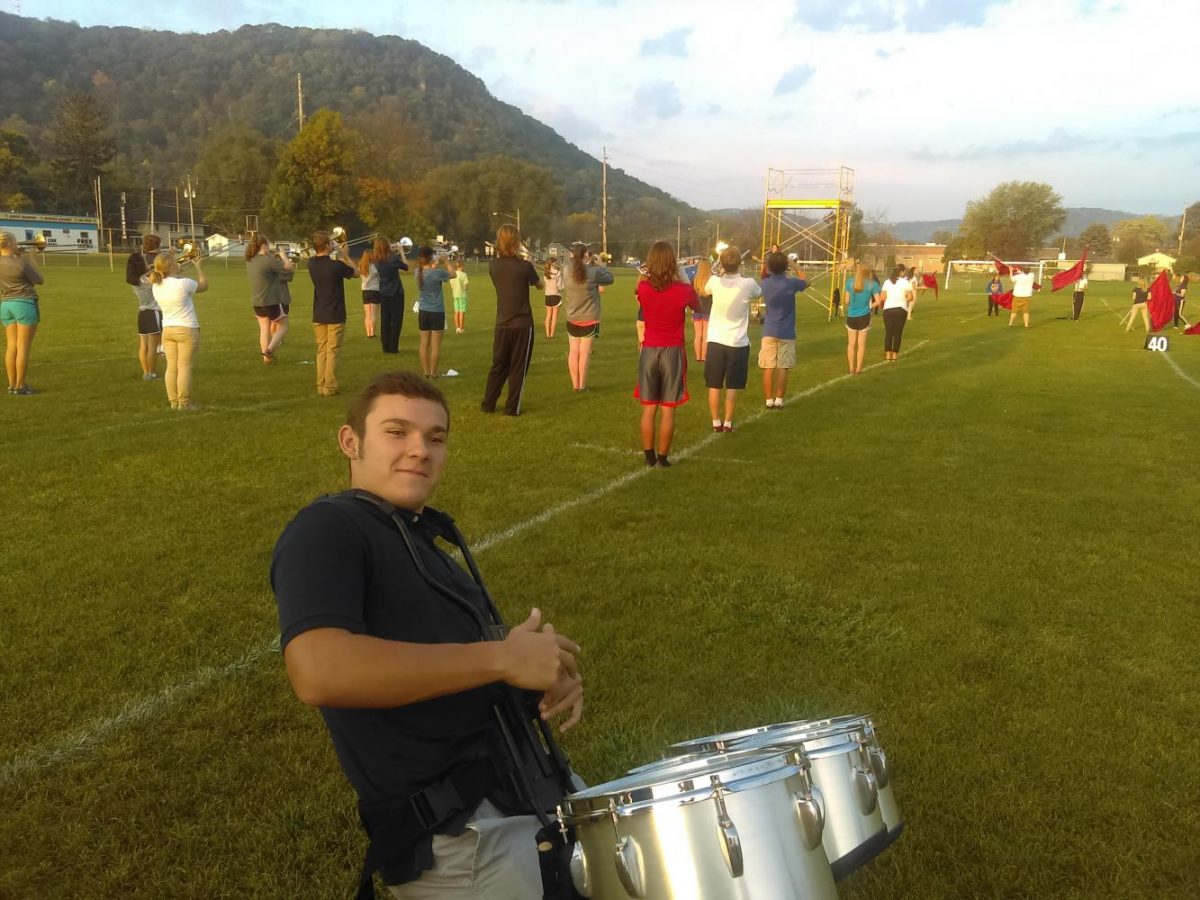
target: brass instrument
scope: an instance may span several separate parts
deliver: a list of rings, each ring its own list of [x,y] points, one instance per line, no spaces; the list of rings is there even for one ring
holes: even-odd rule
[[[202,255],[201,250],[190,242],[186,242],[180,249],[180,253],[175,260],[181,268],[187,264],[197,264]]]
[[[47,246],[47,241],[44,235],[40,233],[31,240],[17,242],[18,248],[30,248],[44,252]]]

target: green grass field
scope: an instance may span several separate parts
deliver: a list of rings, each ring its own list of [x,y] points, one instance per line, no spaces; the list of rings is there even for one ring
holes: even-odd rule
[[[520,620],[534,603],[583,646],[588,712],[564,745],[583,776],[596,783],[661,755],[668,742],[791,718],[870,712],[879,724],[908,828],[900,843],[840,886],[843,898],[1194,897],[1200,884],[1200,628],[1193,561],[1200,494],[1193,453],[1200,430],[1200,340],[1171,334],[1169,354],[1142,351],[1143,335],[1118,329],[1128,286],[1093,282],[1081,322],[1065,321],[1070,292],[1037,296],[1029,331],[983,316],[982,279],[919,304],[899,364],[882,366],[882,326],[871,331],[867,373],[845,379],[844,328],[804,299],[790,405],[765,415],[755,368],[733,435],[711,434],[699,370],[691,371],[692,402],[680,412],[673,469],[644,470],[638,448],[632,272],[608,291],[589,393],[570,391],[565,336],[537,340],[522,418],[486,417],[477,410],[490,353],[494,297],[484,271],[475,269],[467,335],[446,334],[442,363],[462,376],[441,381],[454,411],[449,468],[436,499],[482,548],[478,560],[508,618]],[[272,643],[277,625],[266,573],[274,540],[298,507],[345,482],[333,437],[349,393],[390,362],[363,336],[356,284],[340,374],[344,397],[316,396],[307,276],[296,279],[293,332],[274,367],[262,367],[243,270],[212,266],[212,291],[198,298],[203,333],[191,415],[170,412],[162,384],[142,382],[136,358],[135,303],[119,272],[57,261],[48,270],[29,382],[43,393],[0,401],[4,530],[0,612],[0,898],[349,897],[363,848],[352,801],[318,715],[293,698]],[[416,369],[415,321],[408,315],[398,363]]]

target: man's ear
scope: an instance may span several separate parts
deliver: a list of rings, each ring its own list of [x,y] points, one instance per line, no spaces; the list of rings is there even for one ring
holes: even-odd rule
[[[339,448],[345,457],[351,460],[356,460],[360,458],[360,440],[358,436],[349,425],[344,425],[339,429],[338,436],[338,442]]]

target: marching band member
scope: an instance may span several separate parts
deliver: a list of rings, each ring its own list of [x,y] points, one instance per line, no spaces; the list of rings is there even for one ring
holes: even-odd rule
[[[376,237],[371,247],[365,250],[358,259],[357,268],[361,283],[362,298],[364,313],[364,326],[367,339],[375,338],[376,322],[380,302],[379,285],[379,275],[376,263],[376,257],[385,258],[390,252],[386,238]]]
[[[356,276],[356,270],[344,262],[332,258],[329,232],[317,231],[312,235],[312,245],[316,255],[308,262],[308,271],[314,287],[313,312],[313,327],[317,345],[316,368],[317,392],[323,396],[333,396],[339,393],[336,371],[337,362],[344,339],[346,316],[344,281]]]
[[[143,370],[143,380],[150,381],[157,379],[156,365],[158,349],[161,345],[162,321],[161,313],[154,299],[152,288],[147,277],[162,241],[157,235],[148,234],[143,236],[140,250],[136,250],[128,256],[126,270],[126,282],[131,286],[138,303],[139,361]]]
[[[847,359],[849,374],[859,375],[862,371],[867,337],[871,326],[871,313],[880,300],[878,283],[873,280],[870,265],[860,262],[856,268],[854,276],[846,279],[844,294],[846,300],[845,322],[847,333]]]
[[[44,283],[43,277],[30,256],[23,252],[11,234],[0,231],[0,321],[3,325],[6,339],[5,362],[9,394],[27,396],[38,393],[27,384],[27,369],[32,345],[40,318],[39,301],[36,286]]]
[[[712,310],[713,298],[707,287],[713,273],[712,263],[706,257],[699,260],[692,284],[699,300],[699,310],[693,312],[692,318],[693,326],[693,347],[696,361],[705,363],[707,356],[708,325]]]
[[[380,319],[378,328],[384,354],[398,353],[398,346],[403,324],[405,300],[404,288],[399,272],[409,270],[405,251],[413,244],[408,238],[402,238],[395,247],[389,246],[386,238],[376,239],[373,261],[379,275]],[[381,241],[387,253],[381,252]]]
[[[906,269],[903,265],[896,265],[891,277],[885,281],[880,290],[883,301],[882,306],[885,329],[885,361],[894,361],[898,359],[903,330],[909,315],[909,305],[913,299],[913,292],[910,282],[904,276]]]
[[[418,290],[419,356],[423,372],[428,379],[437,377],[440,349],[445,329],[444,285],[453,278],[442,261],[435,263],[433,249],[426,246],[419,249],[415,277]]]
[[[273,364],[275,351],[286,335],[288,327],[288,319],[283,307],[283,292],[280,287],[283,274],[294,270],[294,263],[282,249],[275,255],[271,255],[269,241],[261,235],[256,235],[247,242],[245,253],[246,269],[252,295],[252,303],[259,329],[260,352],[264,366]]]
[[[565,265],[559,275],[560,289],[565,301],[569,340],[568,367],[574,390],[579,393],[587,389],[588,373],[593,340],[598,336],[601,316],[600,290],[603,286],[613,284],[614,277],[604,264],[602,256],[594,256],[595,265],[586,264],[587,247],[580,242],[572,246],[571,260]]]
[[[194,411],[198,409],[191,401],[192,374],[200,337],[199,322],[193,300],[194,295],[208,290],[208,283],[199,258],[193,260],[196,272],[196,279],[180,278],[180,265],[172,251],[158,253],[148,279],[152,286],[154,298],[162,313],[163,329],[163,345],[166,352],[167,364],[164,380],[170,408],[180,411]]]
[[[529,296],[529,288],[542,289],[543,283],[533,265],[520,257],[521,238],[518,231],[512,224],[503,224],[498,229],[495,244],[495,256],[489,264],[489,273],[497,295],[497,314],[493,344],[493,359],[480,408],[484,413],[493,413],[506,381],[508,386],[504,414],[512,416],[520,416],[524,383],[532,357],[533,341],[533,319]]]
[[[714,432],[732,432],[737,395],[747,385],[750,348],[748,333],[751,300],[762,295],[758,282],[740,275],[741,253],[736,246],[726,246],[720,254],[719,261],[723,274],[710,276],[704,291],[713,297],[705,364],[705,379]],[[720,392],[725,389],[724,420],[720,418]]]
[[[545,288],[545,330],[547,338],[554,338],[556,330],[558,315],[562,300],[558,285],[559,267],[556,257],[548,256],[543,267],[542,275]]]

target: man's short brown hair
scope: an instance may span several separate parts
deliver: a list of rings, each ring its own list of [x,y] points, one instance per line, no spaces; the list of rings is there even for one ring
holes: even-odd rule
[[[425,377],[411,371],[392,371],[377,374],[351,402],[347,412],[346,423],[362,441],[365,430],[365,422],[378,397],[396,395],[412,399],[425,399],[440,404],[445,411],[447,419],[447,431],[449,431],[450,415],[448,404],[443,393]]]
[[[722,268],[725,273],[731,274],[735,274],[739,271],[741,262],[741,251],[735,246],[730,246],[721,252],[719,259]]]
[[[323,230],[317,230],[312,235],[312,244],[313,250],[317,253],[321,253],[328,250],[330,246],[330,237],[328,232]]]

